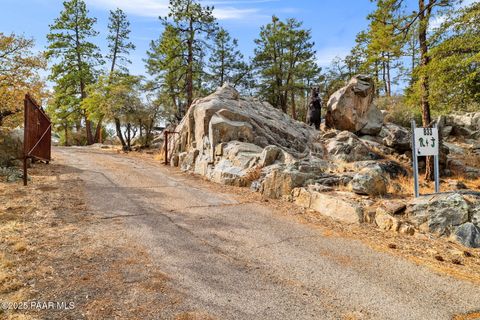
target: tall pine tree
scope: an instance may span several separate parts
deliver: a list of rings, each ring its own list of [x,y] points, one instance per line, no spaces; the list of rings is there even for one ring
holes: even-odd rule
[[[217,28],[215,17],[213,15],[213,7],[203,6],[195,0],[170,0],[169,5],[170,12],[167,17],[160,18],[165,27],[169,26],[175,30],[181,42],[186,48],[186,99],[187,107],[189,107],[193,101],[195,92],[201,90],[201,80],[203,76],[203,60],[205,51],[208,47],[206,43],[206,39],[214,34]],[[177,54],[184,54],[180,50]]]
[[[208,78],[210,81],[212,88],[222,86],[226,81],[236,87],[240,85],[245,84],[247,76],[249,75],[249,67],[244,61],[244,56],[238,49],[238,40],[232,38],[228,32],[221,27],[216,34],[214,40],[213,50],[208,63],[209,73]]]
[[[276,16],[272,16],[272,22],[261,28],[260,37],[255,40],[256,45],[255,52],[254,63],[259,75],[260,79],[259,89],[262,96],[273,105],[281,109],[287,113],[290,100],[291,106],[292,116],[296,118],[295,101],[295,94],[299,91],[303,91],[309,82],[319,76],[320,70],[315,61],[315,55],[314,44],[311,40],[311,31],[302,29],[302,23],[294,19],[288,19],[284,22],[280,21]]]
[[[89,40],[99,34],[93,29],[96,19],[89,17],[85,2],[82,0],[70,0],[63,3],[64,7],[59,16],[50,27],[50,32],[47,36],[48,43],[47,58],[56,58],[55,62],[51,69],[50,80],[56,81],[55,90],[58,93],[67,93],[75,96],[75,104],[79,106],[81,102],[87,97],[86,87],[95,81],[96,72],[95,67],[103,63],[101,55],[97,46]],[[87,143],[94,144],[94,137],[92,133],[92,125],[86,110],[80,111],[85,122]],[[74,108],[74,110],[82,110],[79,108]]]

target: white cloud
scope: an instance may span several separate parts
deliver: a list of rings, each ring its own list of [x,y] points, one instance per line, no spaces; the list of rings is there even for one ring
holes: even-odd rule
[[[85,0],[91,5],[102,8],[109,9],[114,9],[118,7],[130,14],[146,17],[152,17],[165,16],[168,12],[168,0],[96,0]],[[267,2],[273,2],[278,0],[261,0],[245,1],[247,0],[234,1],[230,0],[224,1],[212,0],[214,1],[202,1],[202,5],[211,5],[215,6],[214,12],[214,16],[220,20],[230,20],[249,19],[263,17],[260,13],[260,9],[250,8],[238,8],[229,5],[234,4],[251,4]]]
[[[262,17],[258,9],[241,9],[232,7],[228,7],[220,8],[215,7],[214,12],[213,12],[215,17],[220,20],[234,20],[250,18],[255,17]]]
[[[440,15],[436,16],[430,21],[429,26],[429,31],[432,31],[438,28],[446,21],[447,17],[446,15]],[[463,8],[471,5],[475,3],[479,2],[479,0],[465,0],[461,2],[458,7],[461,8]]]
[[[166,15],[168,12],[168,0],[137,0],[133,1],[129,0],[85,0],[90,4],[94,6],[102,8],[111,9],[120,8],[126,12],[135,15],[149,17],[156,17]]]
[[[330,65],[333,60],[337,57],[342,58],[342,59],[350,53],[350,48],[345,47],[333,46],[331,47],[325,47],[318,50],[316,55],[317,57],[317,64],[321,67],[326,67]]]

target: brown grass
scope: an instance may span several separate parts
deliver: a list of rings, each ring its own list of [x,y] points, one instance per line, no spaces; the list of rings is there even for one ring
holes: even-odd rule
[[[257,180],[261,177],[262,171],[262,167],[258,166],[251,168],[247,171],[247,173],[242,179],[245,186],[250,186],[252,182],[256,181]]]
[[[389,194],[400,197],[411,197],[414,193],[414,177],[405,177],[401,176],[396,179],[392,179],[388,185],[388,189],[387,190]],[[447,179],[441,179],[440,188],[440,192],[457,191],[449,182],[456,181],[454,180],[464,183],[468,189],[480,191],[480,179],[471,180],[467,179],[463,176],[457,174],[457,175]],[[434,193],[434,182],[427,182],[422,174],[419,177],[420,194],[430,194]]]
[[[454,320],[476,320],[480,319],[480,311],[476,312],[474,312],[466,314],[458,315],[455,316],[451,319]]]
[[[68,311],[11,311],[0,310],[0,319],[50,319],[81,318],[85,317],[97,319],[108,318],[128,319],[133,314],[141,318],[151,318],[153,314],[160,314],[164,309],[181,301],[168,285],[168,277],[154,267],[144,249],[131,240],[125,238],[123,221],[102,220],[86,210],[83,192],[84,186],[74,169],[53,164],[47,165],[37,164],[29,171],[33,181],[26,188],[20,182],[11,184],[0,183],[0,301],[10,302],[47,301],[75,301],[75,309]],[[129,306],[124,305],[125,301],[129,301]]]

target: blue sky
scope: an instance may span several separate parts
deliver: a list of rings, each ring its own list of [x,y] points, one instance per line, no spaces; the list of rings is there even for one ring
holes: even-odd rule
[[[355,35],[367,26],[366,16],[375,8],[370,0],[225,0],[206,0],[201,2],[206,5],[215,5],[215,13],[220,22],[235,38],[239,39],[240,48],[247,57],[252,55],[254,46],[254,40],[258,35],[260,26],[268,23],[273,13],[281,18],[293,17],[304,22],[305,28],[311,29],[319,64],[325,68],[335,56],[344,56],[354,44]],[[162,30],[158,16],[166,14],[168,7],[168,0],[86,0],[91,15],[98,19],[96,29],[101,33],[95,41],[105,53],[108,18],[108,10],[120,7],[127,13],[131,22],[132,35],[131,39],[137,47],[131,56],[132,63],[131,70],[132,74],[144,74],[144,64],[142,60],[151,40],[158,38]],[[62,8],[62,0],[0,0],[1,5],[0,20],[0,32],[7,33],[15,32],[36,39],[36,49],[41,50],[45,48],[46,42],[45,37],[49,30],[49,26],[58,15]],[[414,4],[417,0],[408,0],[407,3]]]

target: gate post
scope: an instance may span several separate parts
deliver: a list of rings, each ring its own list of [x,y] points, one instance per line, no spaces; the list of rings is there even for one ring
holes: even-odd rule
[[[168,136],[169,132],[165,130],[164,132],[164,136],[165,144],[164,142],[165,154],[165,159],[164,164],[167,165],[169,164],[168,157]]]

